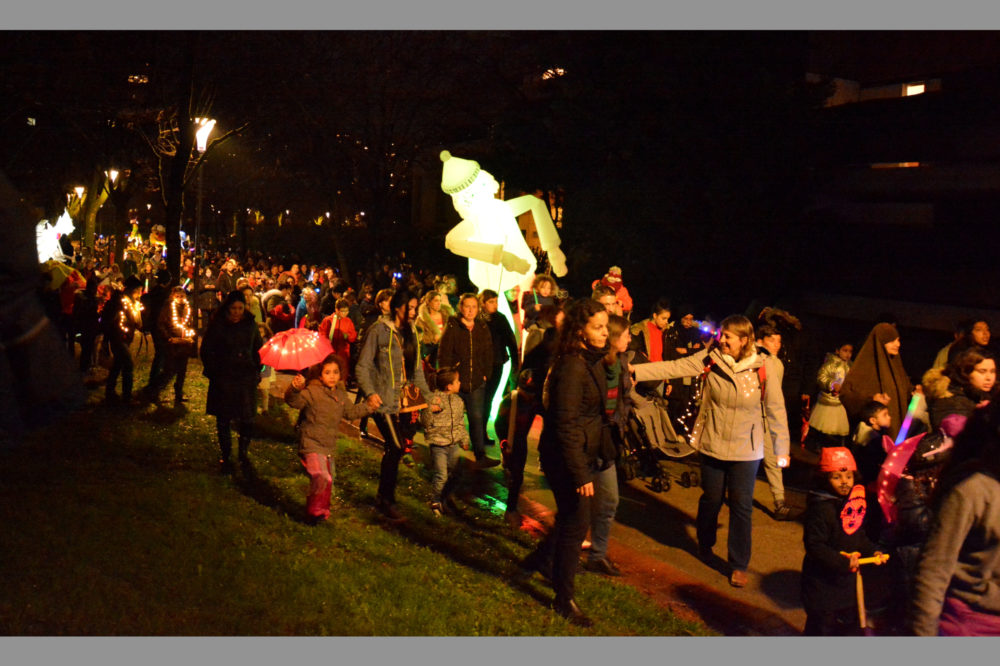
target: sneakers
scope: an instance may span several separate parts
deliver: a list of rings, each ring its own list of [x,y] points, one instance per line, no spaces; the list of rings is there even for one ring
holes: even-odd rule
[[[606,557],[605,557],[595,561],[587,560],[584,565],[585,569],[592,572],[614,577],[621,576],[622,574],[621,570],[611,561]]]
[[[494,467],[500,464],[502,462],[498,459],[492,459],[485,456],[476,460],[476,466],[480,469],[484,469]]]
[[[748,583],[748,576],[746,571],[734,569],[731,573],[729,580],[730,585],[737,588],[744,588]]]
[[[435,502],[430,502],[430,508],[435,517],[440,517],[445,514],[445,510],[441,502]]]
[[[775,508],[772,514],[772,519],[779,521],[787,521],[791,519],[791,512],[789,507],[782,501],[775,502]]]

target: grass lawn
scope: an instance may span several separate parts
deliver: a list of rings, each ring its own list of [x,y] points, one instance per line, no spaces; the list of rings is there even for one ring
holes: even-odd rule
[[[409,521],[399,527],[383,524],[372,509],[380,455],[371,445],[344,437],[339,443],[333,517],[327,523],[313,528],[302,522],[308,479],[297,459],[293,426],[296,412],[281,404],[259,418],[251,452],[252,467],[227,476],[218,471],[214,419],[203,414],[207,384],[195,359],[188,368],[186,409],[149,405],[125,411],[103,406],[103,387],[92,387],[87,407],[76,415],[30,435],[21,447],[0,451],[0,520],[4,526],[0,565],[0,635],[136,636],[508,635],[710,635],[704,626],[683,622],[629,586],[588,574],[577,575],[578,599],[597,622],[589,631],[574,627],[545,606],[552,592],[538,576],[523,584],[513,580],[516,562],[532,548],[531,536],[511,530],[501,518],[475,505],[463,505],[460,516],[436,518],[429,510],[429,472],[401,467],[397,498]],[[150,356],[138,355],[136,388],[145,384]]]

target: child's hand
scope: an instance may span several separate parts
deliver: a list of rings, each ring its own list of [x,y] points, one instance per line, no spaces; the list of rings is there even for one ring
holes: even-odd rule
[[[305,386],[305,379],[303,375],[297,374],[292,380],[291,384],[294,389],[298,391],[302,390]]]
[[[378,394],[372,394],[366,398],[366,403],[371,410],[373,411],[379,408],[383,404],[381,399]]]
[[[880,566],[886,562],[888,558],[885,557],[881,551],[875,551],[874,555],[875,563],[876,565]]]
[[[876,393],[872,399],[881,403],[887,405],[889,404],[890,400],[889,396],[885,393]]]
[[[460,444],[461,448],[465,451],[469,451],[470,449],[470,443],[467,441],[462,441]]]
[[[857,572],[859,566],[858,562],[860,558],[861,554],[856,551],[851,553],[841,553],[850,558],[849,559],[849,568],[851,572]]]

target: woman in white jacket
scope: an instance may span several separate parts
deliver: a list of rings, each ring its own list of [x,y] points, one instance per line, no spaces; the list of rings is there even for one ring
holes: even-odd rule
[[[734,315],[721,321],[718,341],[708,351],[676,360],[647,363],[633,366],[636,382],[702,376],[701,400],[697,420],[690,436],[692,446],[700,452],[702,496],[699,501],[697,517],[697,535],[700,556],[707,561],[713,559],[712,549],[716,542],[717,518],[728,490],[730,517],[728,536],[728,561],[731,569],[730,584],[742,588],[748,583],[747,572],[751,551],[751,516],[756,473],[766,446],[771,442],[780,467],[787,466],[789,458],[789,435],[776,358],[757,354],[753,325],[746,317]]]

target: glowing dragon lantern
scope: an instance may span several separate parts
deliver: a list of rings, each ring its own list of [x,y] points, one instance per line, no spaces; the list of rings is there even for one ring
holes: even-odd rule
[[[41,220],[36,226],[36,243],[40,264],[52,259],[63,261],[69,258],[62,251],[59,241],[61,235],[71,234],[75,228],[67,209],[66,209],[53,226],[46,220]]]
[[[538,263],[517,223],[518,216],[531,211],[542,250],[548,253],[548,259],[556,276],[564,276],[567,272],[564,253],[560,250],[560,239],[546,204],[536,196],[525,195],[506,201],[496,199],[499,183],[475,161],[454,157],[447,151],[442,151],[439,158],[443,161],[441,187],[444,192],[452,197],[453,205],[463,219],[446,234],[445,247],[452,252],[469,259],[469,277],[479,290],[492,289],[502,296],[498,300],[499,310],[510,322],[513,330],[518,331],[503,293],[517,286],[523,291],[529,289]],[[503,392],[499,390],[490,411],[490,429]],[[509,360],[501,374],[500,386],[505,386],[510,370]]]

